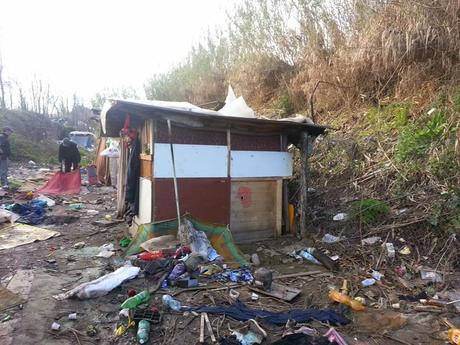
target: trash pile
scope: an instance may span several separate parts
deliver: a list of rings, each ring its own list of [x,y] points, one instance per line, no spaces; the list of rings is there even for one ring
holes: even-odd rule
[[[409,323],[413,313],[424,312],[442,314],[448,327],[440,338],[456,343],[458,331],[448,319],[457,312],[459,300],[451,301],[443,288],[443,274],[419,267],[421,291],[414,295],[414,288],[404,287],[404,293],[398,293],[395,284],[411,280],[413,285],[416,272],[412,266],[399,264],[396,259],[406,251],[402,245],[392,245],[379,239],[364,239],[363,248],[373,247],[379,253],[377,265],[363,260],[362,270],[354,271],[349,266],[345,254],[335,255],[344,237],[329,235],[322,238],[317,247],[308,247],[290,252],[289,256],[305,267],[303,271],[287,274],[280,274],[262,266],[229,262],[214,248],[206,233],[195,228],[194,223],[185,218],[178,225],[177,236],[165,235],[148,239],[140,244],[138,253],[127,255],[118,261],[120,266],[111,273],[82,284],[54,297],[57,301],[69,298],[90,299],[103,296],[120,287],[126,292],[125,300],[119,304],[119,314],[112,333],[115,338],[135,336],[139,344],[153,343],[170,332],[171,339],[176,336],[176,323],[183,324],[183,329],[196,320],[199,324],[198,343],[239,344],[353,344],[352,339],[346,335],[352,330],[369,334],[378,334],[387,340],[404,341],[384,332],[399,330]],[[325,280],[327,289],[312,292],[309,298],[305,291],[311,281]],[[119,244],[130,248],[129,240],[123,239]],[[250,261],[261,263],[256,253]],[[309,270],[310,264],[315,264],[318,270]],[[371,269],[364,269],[365,264],[371,265]],[[227,322],[227,328],[222,328],[223,322]],[[105,246],[103,250],[114,250]]]

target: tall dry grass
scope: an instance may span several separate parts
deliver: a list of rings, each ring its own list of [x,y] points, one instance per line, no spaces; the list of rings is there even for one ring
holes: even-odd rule
[[[272,113],[276,108],[280,97],[288,95],[295,111],[307,111],[309,100],[317,83],[321,81],[314,95],[314,102],[319,112],[364,103],[379,104],[390,98],[405,98],[424,90],[428,93],[445,83],[458,83],[458,64],[460,48],[459,21],[459,2],[451,0],[332,0],[325,2],[310,0],[244,0],[229,14],[227,26],[217,33],[212,34],[199,46],[194,48],[186,61],[166,74],[154,76],[146,85],[146,93],[150,98],[184,100],[200,103],[224,99],[226,84],[231,83],[239,94],[243,94],[251,106],[266,113]]]

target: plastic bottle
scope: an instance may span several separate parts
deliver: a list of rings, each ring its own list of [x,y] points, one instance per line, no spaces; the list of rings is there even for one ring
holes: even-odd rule
[[[171,309],[175,311],[180,311],[181,309],[181,303],[173,298],[172,296],[168,295],[163,295],[163,304],[167,306]]]
[[[121,308],[122,309],[133,309],[137,307],[139,305],[148,302],[150,298],[150,294],[148,291],[144,290],[136,295],[127,299],[122,303]]]
[[[365,307],[358,301],[354,299],[349,296],[342,293],[337,290],[331,290],[329,293],[329,298],[334,301],[339,303],[344,304],[350,307],[354,310],[357,311],[361,311],[365,309]]]
[[[361,283],[363,287],[367,287],[375,284],[376,282],[377,281],[373,278],[366,278],[368,279],[364,279]]]
[[[448,332],[448,338],[449,342],[456,345],[460,345],[460,329],[454,328],[450,328]]]
[[[150,322],[146,320],[140,320],[138,324],[137,336],[137,340],[138,340],[140,344],[146,344],[149,338],[150,326]]]
[[[138,255],[139,259],[148,261],[152,260],[156,260],[164,257],[163,253],[161,252],[152,253],[148,252],[143,252]]]

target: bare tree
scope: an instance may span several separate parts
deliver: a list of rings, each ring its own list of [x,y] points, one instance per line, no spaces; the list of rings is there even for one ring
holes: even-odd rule
[[[1,52],[0,53],[0,97],[1,95],[0,103],[0,107],[1,109],[5,109],[6,108],[5,99],[5,94],[3,76],[3,66]]]

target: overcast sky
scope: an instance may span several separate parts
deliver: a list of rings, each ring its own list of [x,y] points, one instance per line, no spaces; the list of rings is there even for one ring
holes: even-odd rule
[[[216,25],[225,21],[226,16],[225,12],[233,7],[236,0],[50,0],[0,0],[0,48],[6,77],[27,84],[35,76],[50,83],[56,92],[69,95],[74,92],[88,99],[96,92],[106,87],[115,88],[123,86],[131,86],[141,90],[144,81],[155,73],[163,72],[184,58],[192,45],[204,37],[208,29],[215,30]]]

